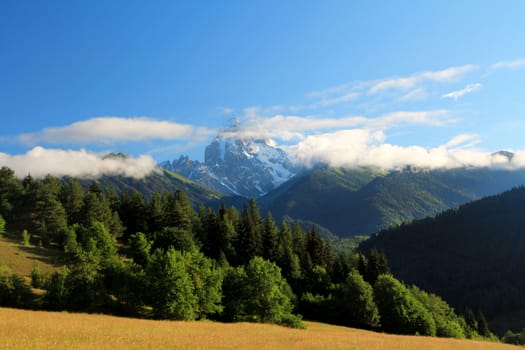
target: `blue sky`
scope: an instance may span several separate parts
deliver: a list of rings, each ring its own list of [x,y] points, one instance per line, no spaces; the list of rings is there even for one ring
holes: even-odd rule
[[[337,166],[374,165],[393,167],[409,164],[432,167],[483,166],[501,162],[486,156],[496,150],[511,150],[521,154],[525,147],[525,89],[525,2],[519,1],[194,1],[5,1],[0,1],[0,163],[16,169],[17,173],[94,175],[114,171],[128,174],[128,168],[147,169],[157,161],[176,158],[182,153],[202,161],[205,145],[234,118],[242,120],[243,132],[253,136],[268,136],[306,164],[321,160]],[[100,154],[116,150],[132,155],[131,164],[99,164]]]

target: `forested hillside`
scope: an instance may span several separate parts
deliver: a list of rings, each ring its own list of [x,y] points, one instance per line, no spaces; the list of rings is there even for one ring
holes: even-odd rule
[[[309,319],[395,333],[464,338],[492,337],[481,316],[477,324],[470,324],[438,297],[413,287],[408,287],[391,275],[385,255],[373,250],[365,256],[346,251],[338,252],[313,229],[305,232],[298,224],[276,223],[271,214],[262,215],[254,199],[240,211],[222,206],[217,210],[202,206],[196,211],[184,191],[157,193],[148,200],[137,191],[117,195],[115,191],[103,191],[97,181],[85,190],[76,179],[59,180],[50,176],[40,180],[27,177],[20,183],[9,168],[0,169],[0,232],[7,231],[11,237],[17,237],[26,244],[63,251],[66,261],[65,267],[47,276],[36,265],[31,274],[31,287],[40,291],[36,294],[22,277],[9,271],[3,266],[0,270],[0,305],[13,307],[110,313],[145,318],[187,320],[208,318],[224,321],[245,321],[274,323],[295,327],[302,327],[301,315]]]
[[[277,219],[286,216],[296,219],[315,222],[340,236],[371,234],[379,230],[431,215],[481,197],[495,194],[525,183],[525,171],[521,170],[465,169],[425,171],[404,170],[386,172],[371,168],[344,169],[340,168],[317,168],[291,180],[259,200],[263,208],[272,212]]]
[[[157,171],[141,179],[136,179],[128,177],[118,176],[103,176],[96,180],[101,188],[114,190],[118,194],[125,193],[129,194],[133,191],[138,191],[146,198],[150,199],[154,193],[173,192],[180,190],[184,191],[194,203],[207,203],[205,202],[216,200],[225,196],[223,193],[207,188],[192,181],[178,174],[158,167]],[[84,187],[89,187],[93,180],[79,180]]]
[[[394,274],[407,283],[414,284],[440,295],[460,310],[470,309],[482,311],[489,320],[489,324],[500,332],[510,328],[517,332],[525,327],[525,187],[520,187],[502,194],[482,199],[445,212],[433,218],[429,218],[381,232],[361,244],[361,251],[368,251],[373,248],[384,251],[390,262]]]

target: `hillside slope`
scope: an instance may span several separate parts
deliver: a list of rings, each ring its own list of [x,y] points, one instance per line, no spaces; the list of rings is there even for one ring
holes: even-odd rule
[[[520,187],[504,193],[464,205],[454,210],[450,210],[434,218],[429,218],[381,232],[360,245],[360,249],[364,251],[376,248],[384,251],[390,262],[393,273],[408,284],[415,284],[424,289],[440,295],[460,311],[468,307],[474,310],[482,310],[489,320],[491,328],[501,332],[508,328],[519,330],[525,327],[525,253],[525,187]]]
[[[514,171],[479,169],[461,169],[437,171],[400,171],[386,172],[368,168],[363,168],[348,170],[337,168],[317,168],[294,178],[260,199],[261,207],[272,212],[278,218],[288,216],[295,219],[313,221],[341,236],[369,234],[394,225],[435,214],[447,209],[487,195],[495,194],[525,183],[525,170]]]

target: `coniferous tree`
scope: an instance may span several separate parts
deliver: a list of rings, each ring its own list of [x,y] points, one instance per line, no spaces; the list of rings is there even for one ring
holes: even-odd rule
[[[313,226],[312,229],[307,233],[306,238],[306,249],[311,259],[312,264],[322,266],[326,268],[328,265],[328,253],[326,245],[322,238],[317,232]]]
[[[164,227],[161,231],[154,234],[153,247],[154,249],[158,249],[158,248],[166,250],[170,247],[180,251],[190,251],[196,248],[197,246],[193,236],[190,231],[177,227]]]
[[[263,257],[267,260],[277,262],[279,257],[279,230],[273,218],[272,214],[269,211],[264,222],[262,241]]]
[[[131,253],[132,257],[135,262],[136,263],[143,267],[146,267],[150,261],[151,250],[152,248],[152,243],[147,239],[145,234],[141,232],[136,233],[131,235],[130,240],[129,238]]]
[[[242,213],[240,226],[238,234],[237,247],[237,255],[239,259],[238,264],[247,264],[253,257],[262,255],[261,238],[260,224],[258,224],[246,206]]]
[[[390,268],[386,257],[384,252],[380,252],[375,249],[372,249],[369,254],[367,259],[366,268],[366,272],[364,275],[365,280],[371,284],[374,284],[377,279],[379,275],[386,274],[390,274]]]
[[[94,221],[102,222],[110,230],[114,224],[113,222],[114,218],[113,213],[110,207],[109,202],[100,188],[100,186],[97,182],[93,182],[84,197],[84,201],[81,212],[81,219],[79,223],[86,227],[87,227]],[[117,232],[111,231],[111,234],[117,237],[121,236],[122,232]]]
[[[149,232],[147,204],[145,203],[143,195],[136,190],[134,190],[129,194],[123,194],[120,198],[120,204],[118,212],[121,220],[126,229],[125,234],[130,235],[139,232]]]
[[[68,178],[62,185],[59,195],[59,198],[66,212],[67,216],[67,220],[69,225],[80,222],[80,217],[83,204],[84,191],[79,183],[76,179],[72,178]]]
[[[480,335],[484,337],[490,337],[491,333],[488,326],[488,323],[485,317],[481,311],[478,311],[476,319],[477,321],[477,330]]]
[[[61,203],[57,198],[53,190],[44,187],[41,192],[37,194],[35,224],[37,233],[43,241],[50,241],[59,244],[62,248],[68,229],[66,212]]]
[[[218,245],[220,248],[220,254],[219,258],[224,257],[228,262],[235,261],[237,257],[235,249],[234,244],[237,234],[235,230],[235,226],[231,218],[227,213],[225,208],[221,207],[218,214],[217,218],[218,222]]]
[[[157,193],[154,193],[151,200],[149,204],[148,216],[149,218],[148,223],[148,227],[150,232],[154,232],[161,231],[162,227],[166,226],[165,220],[166,212],[166,197],[162,196]]]
[[[0,215],[6,220],[10,220],[13,208],[13,207],[18,201],[22,194],[23,189],[21,183],[17,180],[15,176],[14,171],[7,167],[3,166],[0,169]]]
[[[464,318],[467,325],[469,327],[473,330],[477,332],[478,328],[478,322],[476,317],[473,312],[470,308],[466,308]]]

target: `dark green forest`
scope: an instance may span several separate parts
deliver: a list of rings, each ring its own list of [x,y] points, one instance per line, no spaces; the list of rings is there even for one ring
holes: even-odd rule
[[[502,335],[508,328],[518,333],[524,327],[525,301],[525,187],[520,187],[499,195],[488,197],[445,212],[433,218],[425,219],[380,232],[361,244],[360,249],[365,252],[375,249],[383,250],[389,260],[393,273],[399,278],[408,283],[417,285],[441,296],[463,313],[466,309],[482,311],[489,321],[490,327]]]
[[[0,230],[31,244],[62,251],[64,255],[64,267],[50,275],[43,275],[35,265],[31,285],[26,284],[21,276],[0,271],[0,306],[36,309],[98,312],[144,318],[182,320],[210,319],[226,322],[242,321],[275,323],[292,327],[303,327],[302,318],[400,334],[415,334],[463,338],[493,338],[481,313],[475,315],[473,321],[460,316],[441,298],[413,286],[407,286],[392,275],[385,254],[373,249],[365,255],[343,250],[337,250],[313,228],[305,231],[298,223],[283,221],[277,224],[270,212],[262,215],[256,201],[252,200],[241,209],[222,205],[217,209],[200,206],[195,208],[184,191],[155,193],[148,199],[135,190],[118,194],[112,187],[103,187],[95,181],[85,188],[75,178],[59,179],[49,176],[41,180],[28,176],[19,182],[10,169],[3,167],[0,171]]]

